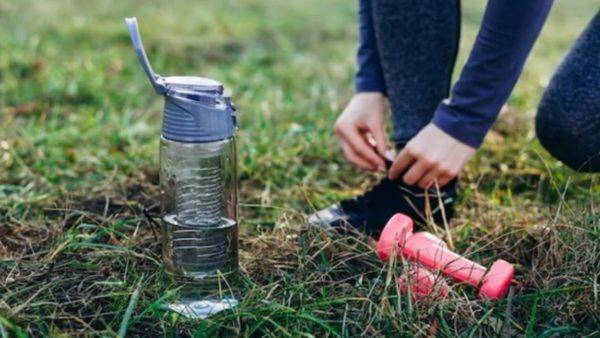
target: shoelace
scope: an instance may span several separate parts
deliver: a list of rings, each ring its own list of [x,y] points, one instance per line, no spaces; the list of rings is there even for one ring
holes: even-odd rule
[[[395,182],[391,182],[386,178],[378,184],[372,187],[363,194],[345,201],[346,203],[345,207],[348,208],[353,209],[359,206],[365,205],[369,206],[373,200],[379,200],[378,195],[384,195],[380,198],[389,198],[390,195],[399,192],[391,190],[394,188],[398,189],[400,193],[403,193],[410,196],[407,197],[422,198],[428,197],[430,198],[437,197],[438,193],[437,189],[431,188],[427,191],[420,189],[424,192],[417,192],[413,190],[420,188],[410,188],[400,183]],[[446,195],[446,192],[440,189],[439,193],[443,199]]]

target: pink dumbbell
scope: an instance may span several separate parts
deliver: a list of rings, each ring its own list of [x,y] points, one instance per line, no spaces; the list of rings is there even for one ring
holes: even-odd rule
[[[413,300],[417,300],[429,296],[433,298],[444,298],[448,296],[449,290],[448,286],[443,278],[436,278],[432,272],[427,269],[416,264],[412,264],[410,271],[405,275],[398,277],[397,281],[402,293],[406,293],[409,289]]]
[[[383,260],[387,260],[392,251],[397,248],[397,253],[410,260],[419,262],[429,269],[438,270],[460,282],[465,282],[479,289],[479,298],[496,299],[503,298],[507,293],[514,275],[514,267],[509,263],[503,260],[498,260],[493,263],[489,270],[449,250],[443,241],[429,233],[425,232],[413,233],[413,222],[411,218],[405,215],[398,213],[389,220],[382,232],[376,248],[379,257]]]

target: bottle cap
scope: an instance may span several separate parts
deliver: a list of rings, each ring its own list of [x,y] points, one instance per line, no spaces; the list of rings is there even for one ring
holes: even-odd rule
[[[165,96],[165,103],[162,134],[165,138],[175,141],[192,143],[217,141],[232,137],[235,131],[236,125],[235,107],[229,95],[225,96],[223,85],[218,81],[208,78],[188,76],[177,76],[163,77],[153,71],[143,46],[136,18],[125,18],[126,25],[139,61],[155,91],[159,94]]]

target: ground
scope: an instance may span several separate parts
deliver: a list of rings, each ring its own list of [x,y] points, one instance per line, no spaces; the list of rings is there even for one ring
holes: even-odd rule
[[[370,187],[379,177],[354,169],[343,160],[332,132],[332,123],[352,93],[353,62],[356,39],[356,3],[345,0],[152,1],[119,1],[101,2],[0,0],[0,332],[2,336],[126,335],[131,336],[318,336],[487,336],[512,335],[544,337],[599,334],[600,218],[600,178],[575,172],[549,156],[536,139],[531,125],[538,100],[560,59],[599,7],[595,0],[558,1],[501,118],[461,178],[461,194],[456,217],[448,226],[429,224],[425,228],[453,242],[458,251],[486,264],[499,257],[516,263],[517,280],[508,299],[496,302],[477,301],[474,289],[455,285],[448,300],[415,302],[398,294],[391,277],[401,272],[404,264],[378,262],[368,237],[352,238],[307,230],[301,226],[307,213]],[[239,151],[242,302],[235,312],[223,313],[204,321],[187,320],[161,310],[161,304],[174,295],[162,282],[158,221],[157,154],[163,101],[152,91],[133,53],[122,18],[137,15],[147,50],[155,70],[161,74],[203,75],[221,80],[232,92],[240,111]],[[485,1],[464,1],[463,35],[459,64],[465,59],[475,37]]]

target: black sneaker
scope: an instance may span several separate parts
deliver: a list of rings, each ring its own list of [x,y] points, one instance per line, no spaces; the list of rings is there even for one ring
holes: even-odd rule
[[[408,215],[417,223],[426,223],[427,209],[431,210],[433,220],[439,225],[443,224],[443,218],[442,209],[439,202],[440,196],[447,221],[453,216],[454,210],[453,206],[456,200],[456,191],[457,179],[453,180],[441,189],[439,198],[436,188],[427,191],[417,186],[408,186],[400,181],[391,181],[386,177],[378,184],[365,193],[352,199],[344,200],[309,216],[309,225],[322,227],[331,226],[337,229],[358,230],[368,234],[377,236],[383,227],[394,214],[401,213]],[[426,208],[428,199],[430,208]]]

